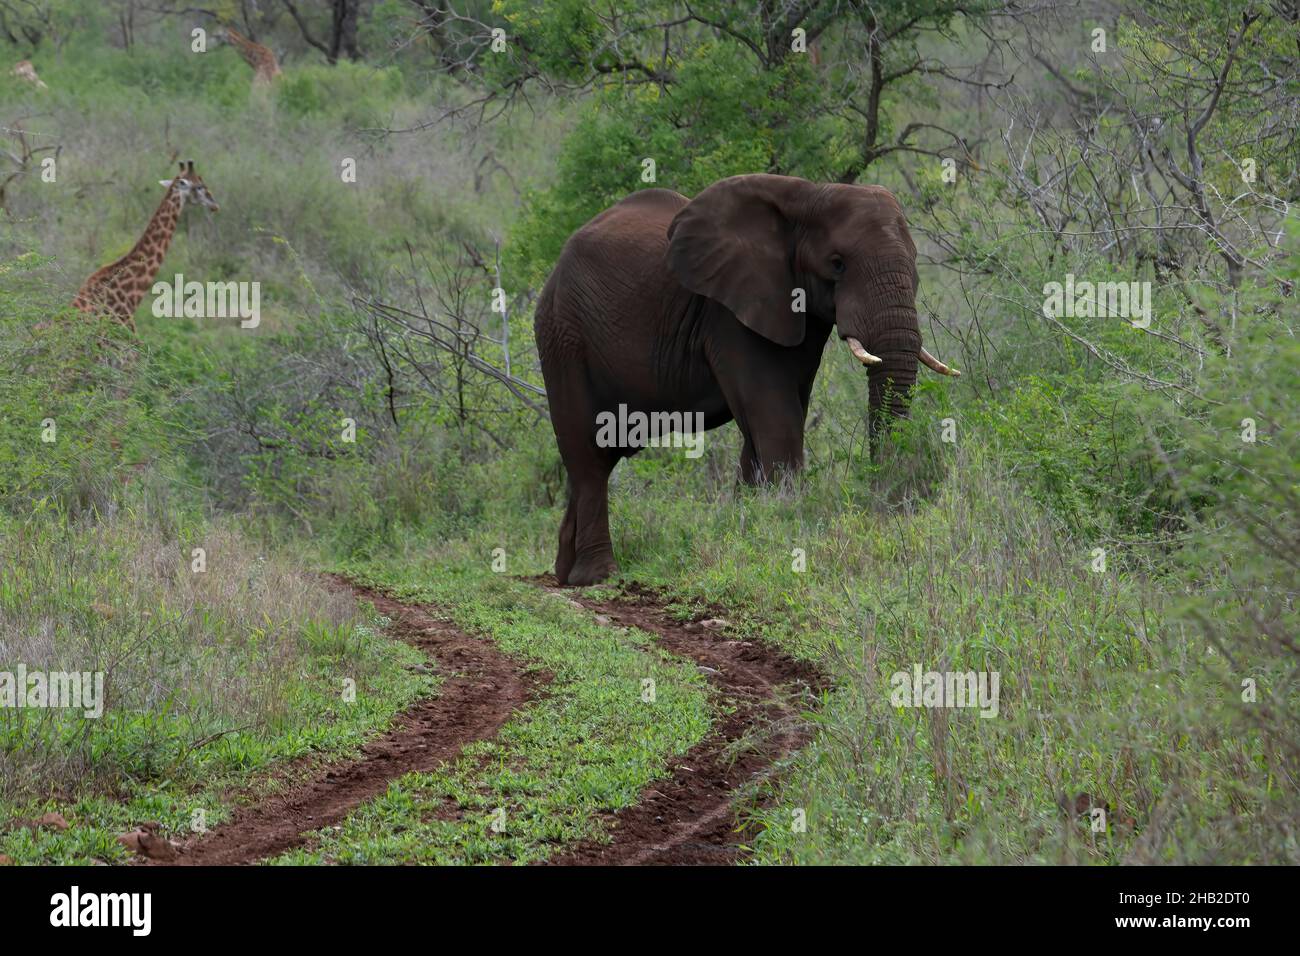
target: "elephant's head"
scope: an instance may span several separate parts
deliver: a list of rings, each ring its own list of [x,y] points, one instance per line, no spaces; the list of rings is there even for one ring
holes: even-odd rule
[[[930,355],[922,346],[915,302],[917,285],[916,252],[899,201],[884,187],[813,183],[793,177],[756,174],[726,178],[707,188],[677,214],[669,229],[668,265],[676,277],[687,289],[722,303],[749,329],[780,345],[795,346],[804,340],[808,315],[833,323],[855,357],[868,367],[872,434],[884,420],[881,411],[904,416],[919,360],[941,374],[959,374]],[[804,291],[805,311],[796,311],[799,289]]]

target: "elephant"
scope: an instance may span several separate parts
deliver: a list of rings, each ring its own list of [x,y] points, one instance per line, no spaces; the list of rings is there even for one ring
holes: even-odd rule
[[[810,392],[832,327],[867,369],[870,431],[875,435],[890,415],[905,415],[919,360],[939,373],[958,375],[923,349],[914,300],[917,288],[916,251],[899,201],[883,186],[817,183],[778,174],[750,174],[723,178],[692,199],[662,187],[638,190],[593,218],[569,237],[537,301],[534,328],[554,434],[568,477],[568,506],[561,524],[554,576],[561,585],[583,586],[618,574],[608,527],[608,480],[618,461],[639,451],[645,441],[599,441],[601,413],[679,414],[708,430],[735,419],[743,436],[739,479],[753,485],[801,468]]]

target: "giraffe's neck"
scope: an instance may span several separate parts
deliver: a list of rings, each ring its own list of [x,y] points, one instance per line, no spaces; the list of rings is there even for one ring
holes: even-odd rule
[[[132,314],[154,282],[177,227],[182,205],[182,199],[177,187],[173,184],[150,220],[138,242],[122,261],[128,287],[125,291],[128,314]]]
[[[97,271],[83,285],[74,301],[74,306],[86,312],[111,314],[133,328],[134,312],[154,282],[177,226],[182,204],[182,196],[174,182],[169,189],[134,247],[123,257]]]
[[[228,37],[242,57],[255,70],[255,80],[268,80],[274,77],[279,71],[278,64],[273,52],[269,48],[250,40],[232,29],[227,28],[226,33]]]

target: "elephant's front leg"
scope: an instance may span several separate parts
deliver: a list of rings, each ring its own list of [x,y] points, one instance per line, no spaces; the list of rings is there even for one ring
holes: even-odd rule
[[[755,485],[779,480],[782,475],[799,471],[804,465],[804,426],[812,383],[826,336],[811,334],[799,348],[784,348],[771,344],[733,321],[719,326],[718,334],[706,345],[705,358],[728,408],[745,438],[740,461],[740,479],[747,484]]]
[[[783,475],[795,473],[802,469],[804,462],[801,420],[798,433],[791,433],[789,429],[764,422],[758,425],[758,435],[746,437],[740,458],[740,477],[745,484],[758,485],[780,480]]]
[[[796,389],[778,389],[767,394],[752,396],[748,404],[734,403],[732,410],[744,437],[740,461],[740,478],[745,484],[757,485],[779,480],[782,475],[797,472],[804,466],[803,436],[805,408]]]
[[[745,434],[740,459],[739,468],[740,478],[743,483],[749,485],[757,485],[762,483],[762,471],[754,445],[749,436]]]

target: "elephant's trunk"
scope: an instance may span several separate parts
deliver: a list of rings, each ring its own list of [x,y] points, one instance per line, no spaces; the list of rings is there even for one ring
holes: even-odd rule
[[[915,265],[909,257],[890,257],[865,260],[866,273],[857,302],[837,301],[837,318],[841,334],[855,355],[869,370],[869,426],[873,440],[887,425],[890,418],[906,416],[910,391],[916,380],[921,341],[915,305]]]
[[[887,429],[891,418],[906,417],[911,390],[916,381],[917,365],[917,351],[901,347],[879,348],[881,363],[869,367],[869,427],[873,445],[880,434]]]

